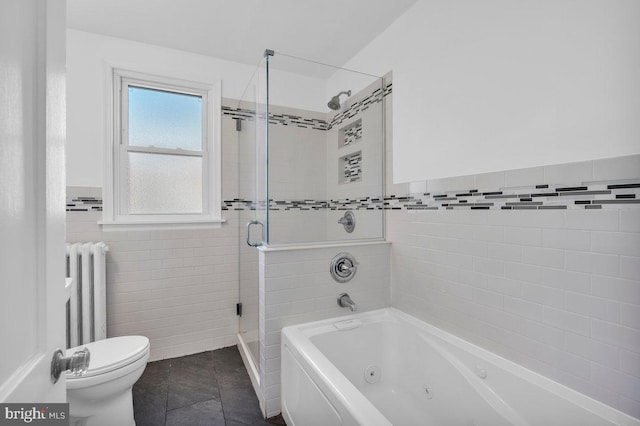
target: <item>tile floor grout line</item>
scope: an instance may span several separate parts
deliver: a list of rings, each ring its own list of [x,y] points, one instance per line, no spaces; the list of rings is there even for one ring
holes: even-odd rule
[[[172,367],[173,362],[171,359],[168,361],[169,365],[167,379],[167,389],[165,402],[164,411],[164,425],[166,426],[167,421],[168,405],[169,396],[170,390],[171,377]]]
[[[213,351],[210,351],[211,358],[213,363],[213,368],[215,380],[215,384],[218,390],[219,398],[224,422],[225,426],[226,426],[227,422],[223,399],[222,396],[222,392],[218,379],[218,371],[213,353]]]
[[[171,411],[179,410],[185,408],[192,407],[192,406],[204,403],[211,401],[216,401],[216,399],[214,398],[209,398],[211,399],[200,401],[194,402],[190,404],[175,408],[169,409],[166,410],[166,414],[167,413]]]

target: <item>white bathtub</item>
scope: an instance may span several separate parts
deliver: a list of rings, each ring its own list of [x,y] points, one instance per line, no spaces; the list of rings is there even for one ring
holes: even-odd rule
[[[282,334],[282,375],[281,388],[283,416],[289,426],[366,425],[432,425],[441,426],[458,425],[469,426],[530,425],[557,426],[618,425],[640,425],[640,421],[456,337],[393,308],[283,328]]]

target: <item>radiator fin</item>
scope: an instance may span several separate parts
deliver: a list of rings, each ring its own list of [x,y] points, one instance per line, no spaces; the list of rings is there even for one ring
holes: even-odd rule
[[[72,279],[71,295],[68,304],[69,314],[67,328],[67,347],[73,347],[99,340],[105,339],[107,334],[106,325],[106,263],[105,259],[108,248],[104,242],[94,243],[81,243],[67,244],[67,277]]]

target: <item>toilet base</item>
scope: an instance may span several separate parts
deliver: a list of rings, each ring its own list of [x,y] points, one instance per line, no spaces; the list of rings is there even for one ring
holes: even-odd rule
[[[67,396],[71,424],[81,426],[135,426],[132,391],[133,386],[142,375],[149,357],[149,343],[147,338],[143,336],[122,336],[89,343],[84,346],[89,350],[95,352],[97,363],[92,367],[90,363],[87,373],[77,376],[67,372]],[[75,348],[67,350],[73,352]]]
[[[93,386],[80,387],[66,390],[69,404],[71,424],[81,426],[135,426],[132,392],[133,386],[143,373],[147,356],[137,364],[132,365],[121,371],[127,374],[111,381],[97,384]]]
[[[132,391],[130,389],[107,401],[101,401],[91,406],[92,415],[83,418],[81,415],[86,413],[74,413],[73,406],[73,402],[70,397],[70,425],[77,426],[112,426],[116,425],[129,426],[135,426],[133,410]],[[83,401],[85,405],[87,401]],[[81,416],[74,416],[76,414]]]

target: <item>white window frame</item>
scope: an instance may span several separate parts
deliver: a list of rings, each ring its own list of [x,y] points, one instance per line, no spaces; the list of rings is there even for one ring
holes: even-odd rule
[[[221,82],[202,83],[154,75],[112,67],[108,67],[107,76],[108,105],[107,110],[107,133],[105,154],[105,184],[103,190],[103,219],[100,223],[104,229],[114,230],[184,228],[220,227],[224,221],[221,215]],[[203,212],[194,214],[129,214],[127,210],[128,202],[127,160],[129,152],[166,153],[201,157],[203,161]],[[128,85],[200,96],[203,98],[202,108],[204,128],[202,152],[170,149],[154,147],[140,147],[128,145],[128,117],[123,113],[125,104],[128,110]]]

